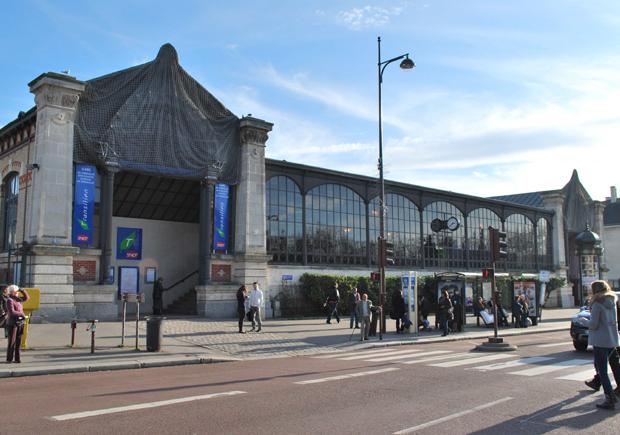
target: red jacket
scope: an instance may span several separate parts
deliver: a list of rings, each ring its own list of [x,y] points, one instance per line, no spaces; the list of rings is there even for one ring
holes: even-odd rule
[[[9,318],[10,319],[18,317],[26,317],[23,310],[23,306],[22,302],[28,301],[30,295],[24,290],[20,290],[23,294],[23,298],[15,297],[12,296],[8,298],[7,305],[8,310]]]

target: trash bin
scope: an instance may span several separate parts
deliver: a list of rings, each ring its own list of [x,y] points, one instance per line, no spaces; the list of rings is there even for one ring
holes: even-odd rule
[[[166,317],[156,316],[147,316],[146,321],[147,332],[146,343],[147,351],[152,352],[159,352],[161,349],[161,345],[163,337],[163,331],[162,324]]]

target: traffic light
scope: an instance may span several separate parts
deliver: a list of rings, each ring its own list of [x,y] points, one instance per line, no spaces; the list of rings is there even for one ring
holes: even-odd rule
[[[379,282],[380,280],[380,273],[378,272],[372,272],[371,271],[370,276],[371,281],[375,282]]]
[[[394,251],[394,244],[391,242],[386,241],[384,242],[385,250],[385,258],[385,265],[393,265],[395,264]]]
[[[489,227],[489,233],[491,252],[491,261],[494,262],[498,261],[498,260],[507,258],[507,243],[506,239],[507,235],[506,232],[496,229],[492,227]]]
[[[485,279],[493,279],[494,275],[494,269],[492,268],[483,268],[482,271],[482,278]]]

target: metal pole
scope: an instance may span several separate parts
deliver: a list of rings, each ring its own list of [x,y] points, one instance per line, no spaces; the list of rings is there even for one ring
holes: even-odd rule
[[[121,347],[124,347],[125,338],[125,334],[126,314],[126,310],[127,302],[125,298],[125,295],[123,295],[123,304],[122,323],[122,332]]]
[[[384,250],[385,232],[384,224],[385,210],[384,204],[385,198],[382,141],[383,140],[382,119],[382,82],[381,59],[381,38],[377,37],[378,47],[378,108],[379,130],[379,155],[378,164],[380,183],[380,206],[379,227],[380,249]],[[381,341],[384,330],[384,312],[383,308],[385,300],[385,292],[386,288],[385,277],[385,259],[383,253],[378,255],[380,262],[379,266],[380,270],[380,317],[379,338]]]
[[[139,350],[138,340],[139,338],[139,327],[140,307],[140,303],[138,300],[137,305],[136,321],[135,332],[135,350]]]
[[[492,262],[492,272],[493,270],[492,286],[494,314],[494,338],[497,339],[498,335],[498,308],[497,310],[498,295],[496,289],[495,266],[495,262]]]
[[[211,250],[210,243],[211,221],[211,209],[210,205],[211,197],[211,186],[206,177],[201,180],[200,191],[200,207],[199,211],[200,215],[199,242],[199,280],[198,284],[202,286],[207,285],[210,279],[210,256]]]
[[[95,352],[95,342],[96,324],[96,320],[92,320],[91,323],[91,354],[94,354]]]

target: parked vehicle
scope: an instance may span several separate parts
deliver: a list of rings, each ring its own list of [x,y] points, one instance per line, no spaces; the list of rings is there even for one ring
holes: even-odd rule
[[[583,306],[578,313],[571,318],[570,334],[572,338],[574,347],[577,351],[583,352],[587,350],[589,330],[588,325],[590,318],[589,306]],[[620,301],[620,292],[615,292],[619,299]]]

